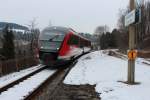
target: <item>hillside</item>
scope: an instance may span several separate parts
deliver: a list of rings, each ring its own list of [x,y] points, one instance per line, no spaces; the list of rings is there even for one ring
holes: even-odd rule
[[[14,23],[2,22],[0,22],[0,29],[4,28],[8,23],[9,27],[13,28],[14,29],[27,30],[28,30],[28,28],[24,26]]]

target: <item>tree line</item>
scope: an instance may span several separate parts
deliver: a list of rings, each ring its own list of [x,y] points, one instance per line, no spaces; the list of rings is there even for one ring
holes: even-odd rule
[[[32,29],[27,32],[17,32],[12,29],[9,25],[7,25],[1,30],[0,35],[1,35],[0,38],[1,42],[0,53],[0,60],[6,60],[18,58],[28,56],[32,56],[36,55],[33,53],[37,52],[34,50],[37,49],[38,41],[38,37],[40,32],[39,29]]]
[[[129,14],[129,8],[127,7],[126,9],[122,10],[119,11],[119,15],[118,22],[117,26],[119,26],[116,28],[112,30],[114,31],[110,32],[100,33],[98,36],[98,45],[100,45],[101,49],[113,48],[117,48],[121,50],[121,51],[125,51],[125,53],[129,46],[129,34],[128,27],[125,27],[125,16],[128,12]],[[148,1],[146,2],[140,6],[141,12],[141,22],[135,25],[135,48],[139,50],[143,50],[144,49],[149,50],[150,48],[150,43],[149,45],[150,41],[150,1]]]
[[[6,26],[3,30],[2,32],[5,34],[3,34],[2,45],[3,43],[1,51],[2,59],[7,59],[5,60],[10,59],[14,59],[15,55],[15,51],[14,47],[15,49],[14,43],[13,39],[14,41],[14,35],[12,31],[7,24]]]
[[[150,1],[148,1],[144,3],[138,8],[141,9],[141,22],[135,25],[135,37],[136,35],[135,40],[135,48],[139,50],[144,49],[149,50],[150,48],[150,44],[149,46],[150,40]],[[118,22],[118,30],[120,33],[120,37],[122,37],[121,39],[125,38],[124,39],[125,41],[122,42],[123,44],[123,47],[121,49],[125,47],[126,49],[126,46],[128,46],[128,39],[129,41],[128,33],[129,35],[128,28],[129,27],[125,27],[125,16],[128,12],[129,14],[129,8],[124,9],[126,10],[120,10],[120,14]],[[125,46],[123,42],[125,42],[127,45],[126,44]],[[122,41],[118,41],[120,42]]]

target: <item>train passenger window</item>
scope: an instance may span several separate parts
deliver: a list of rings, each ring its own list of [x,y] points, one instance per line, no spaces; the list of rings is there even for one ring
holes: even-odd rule
[[[83,46],[84,48],[84,41],[81,37],[80,44],[81,49]]]
[[[69,40],[68,43],[70,45],[78,45],[79,43],[79,37],[72,35]]]

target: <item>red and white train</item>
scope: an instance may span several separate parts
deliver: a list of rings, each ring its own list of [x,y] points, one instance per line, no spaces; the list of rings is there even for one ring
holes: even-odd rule
[[[44,29],[40,35],[39,38],[39,56],[40,60],[44,65],[51,66],[56,66],[64,64],[70,61],[78,56],[82,54],[90,51],[91,49],[91,41],[79,35],[74,31],[70,28],[60,27],[52,26],[54,27],[49,27]]]

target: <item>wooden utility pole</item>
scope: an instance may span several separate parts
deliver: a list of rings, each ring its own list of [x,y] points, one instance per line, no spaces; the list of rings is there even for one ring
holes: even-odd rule
[[[128,62],[128,83],[130,84],[134,84],[135,82],[135,59],[129,59]],[[131,51],[135,49],[135,28],[133,24],[132,24],[130,25],[129,26],[129,51]],[[135,0],[130,0],[130,11],[134,10],[135,8]]]

